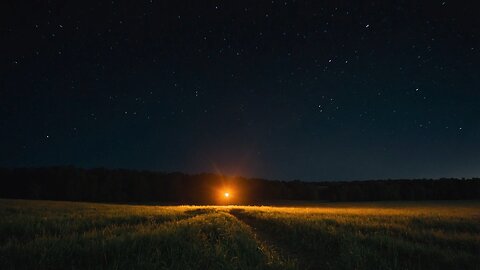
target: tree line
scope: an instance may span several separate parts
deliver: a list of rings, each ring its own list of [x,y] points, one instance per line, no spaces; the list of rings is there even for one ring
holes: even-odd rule
[[[396,200],[467,200],[480,199],[480,179],[451,179],[381,180],[340,182],[328,181],[321,182],[283,181],[238,177],[229,177],[208,173],[191,175],[177,172],[173,173],[102,168],[86,169],[71,167],[49,167],[45,168],[6,168],[0,169],[0,180],[2,187],[0,191],[0,198],[38,199],[80,201],[113,202],[150,202],[188,204],[258,203],[285,200],[326,201],[363,201]],[[222,195],[227,191],[232,194],[230,198],[223,198]]]

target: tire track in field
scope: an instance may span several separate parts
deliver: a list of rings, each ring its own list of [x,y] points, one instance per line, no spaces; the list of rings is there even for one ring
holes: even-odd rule
[[[249,227],[253,231],[255,236],[259,242],[265,245],[274,252],[281,256],[283,258],[289,259],[295,261],[299,269],[309,269],[313,270],[320,269],[319,265],[314,258],[310,257],[298,252],[293,251],[284,243],[277,237],[270,232],[267,231],[260,226],[259,225],[259,221],[245,213],[244,209],[231,209],[229,212],[230,214]]]

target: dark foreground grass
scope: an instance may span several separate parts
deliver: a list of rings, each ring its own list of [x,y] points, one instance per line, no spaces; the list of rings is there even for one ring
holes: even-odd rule
[[[480,202],[469,202],[346,204],[321,204],[317,207],[250,207],[140,206],[40,201],[0,200],[0,269],[303,269],[306,265],[313,269],[480,269]]]

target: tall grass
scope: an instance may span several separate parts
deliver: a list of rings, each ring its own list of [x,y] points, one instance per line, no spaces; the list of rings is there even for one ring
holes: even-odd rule
[[[277,242],[294,252],[306,254],[310,259],[313,267],[324,269],[480,269],[480,204],[476,202],[452,203],[439,202],[410,204],[406,203],[358,204],[336,204],[313,208],[292,208],[250,207],[237,209],[237,215],[247,219],[262,232],[275,236]]]
[[[174,206],[142,206],[42,201],[0,200],[0,269],[301,269],[308,267],[317,269],[480,269],[480,202],[341,203],[329,204],[320,204],[316,207]]]
[[[0,206],[2,218],[0,224],[0,269],[276,269],[293,268],[292,264],[281,261],[278,257],[273,257],[269,251],[258,248],[259,244],[254,238],[250,228],[225,212],[219,212],[212,208],[201,208],[185,206],[172,207],[132,206],[105,205],[81,203],[7,201],[1,200]]]

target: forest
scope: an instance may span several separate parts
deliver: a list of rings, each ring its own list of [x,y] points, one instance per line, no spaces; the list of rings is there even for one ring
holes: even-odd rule
[[[355,181],[334,181],[306,182],[298,180],[285,181],[238,177],[230,177],[208,173],[198,174],[172,173],[119,169],[109,169],[103,168],[87,169],[72,167],[45,167],[41,168],[0,168],[1,198],[57,200],[103,202],[185,204],[213,204],[226,203],[218,200],[219,194],[226,190],[232,193],[232,199],[227,203],[244,204],[253,204],[292,200],[305,201],[350,201],[421,200],[469,200],[480,199],[480,178],[466,179],[410,179]]]

